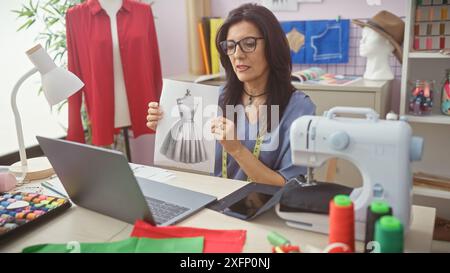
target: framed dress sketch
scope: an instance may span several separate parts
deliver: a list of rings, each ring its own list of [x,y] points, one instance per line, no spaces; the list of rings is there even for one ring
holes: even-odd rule
[[[163,112],[163,117],[158,123],[156,133],[154,159],[154,164],[159,166],[177,169],[189,170],[202,173],[213,173],[214,169],[215,151],[215,140],[210,131],[211,125],[211,120],[217,116],[218,106],[219,87],[207,85],[164,79],[163,82],[163,88],[160,100],[160,107]]]

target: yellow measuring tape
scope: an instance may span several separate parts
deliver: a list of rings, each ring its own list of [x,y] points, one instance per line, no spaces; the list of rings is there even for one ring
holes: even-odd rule
[[[222,177],[224,178],[228,178],[227,173],[227,152],[222,148]],[[263,138],[262,136],[258,136],[253,150],[253,154],[257,159],[259,158],[261,146]],[[248,176],[247,181],[248,182],[252,182],[250,178]]]

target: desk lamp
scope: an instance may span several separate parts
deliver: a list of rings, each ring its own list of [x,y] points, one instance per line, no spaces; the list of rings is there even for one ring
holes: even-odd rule
[[[14,164],[10,167],[10,171],[16,174],[20,174],[25,175],[25,180],[36,180],[45,178],[51,176],[54,172],[49,162],[46,157],[40,157],[27,160],[26,154],[21,120],[16,101],[18,90],[24,81],[37,72],[41,73],[41,80],[44,93],[46,98],[50,105],[54,105],[66,99],[82,88],[84,84],[77,76],[66,70],[57,66],[40,44],[26,51],[28,57],[34,65],[32,69],[22,76],[14,86],[11,97],[11,104],[14,115],[19,147],[20,161]]]

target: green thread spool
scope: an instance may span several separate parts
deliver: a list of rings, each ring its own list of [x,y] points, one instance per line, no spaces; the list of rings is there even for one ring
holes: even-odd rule
[[[290,241],[285,238],[279,234],[273,231],[267,236],[268,241],[272,244],[270,245],[277,246],[290,245]]]
[[[403,235],[403,226],[399,219],[393,216],[383,216],[376,222],[375,227],[375,239],[380,245],[380,253],[403,253],[404,238]]]
[[[347,195],[336,195],[333,200],[336,205],[340,207],[346,207],[350,206],[352,202],[351,201],[350,197]]]
[[[366,225],[365,234],[365,250],[364,248],[365,253],[371,252],[370,247],[370,242],[374,241],[375,231],[375,225],[378,220],[382,217],[388,215],[392,215],[392,210],[387,202],[379,200],[371,202],[371,204],[367,209]]]

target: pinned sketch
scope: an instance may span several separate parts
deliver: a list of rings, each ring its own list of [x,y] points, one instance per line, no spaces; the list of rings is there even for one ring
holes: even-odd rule
[[[285,34],[289,44],[292,62],[292,63],[296,64],[305,63],[305,21],[287,21],[285,22],[281,22],[281,26]]]
[[[272,11],[297,11],[298,9],[298,0],[263,0],[262,4],[266,7]]]
[[[380,6],[381,4],[381,0],[366,0],[367,4],[370,6]]]
[[[304,34],[300,32],[295,28],[293,28],[290,32],[286,34],[287,39],[289,44],[290,49],[295,53],[298,53],[302,47],[303,47],[305,42],[305,38]]]
[[[292,62],[294,64],[319,64],[348,63],[349,39],[349,34],[350,20],[314,20],[312,21],[286,21],[280,23],[289,44]]]
[[[163,118],[158,124],[156,132],[154,161],[155,165],[163,166],[178,169],[187,169],[200,172],[213,173],[215,153],[215,141],[213,136],[210,131],[211,120],[217,116],[219,87],[192,83],[169,80],[165,79],[163,83],[163,89],[160,101],[160,106],[163,112]]]
[[[311,36],[311,47],[313,50],[313,59],[314,61],[330,59],[342,59],[344,53],[342,48],[343,44],[342,37],[342,29],[340,25],[332,25],[327,27],[325,31],[317,35]],[[330,48],[328,45],[330,41],[334,42],[335,46]]]
[[[306,42],[305,63],[313,64],[336,63],[347,63],[349,58],[348,51],[349,53],[349,36],[350,20],[317,20],[315,21],[307,21],[305,29],[306,37]]]

